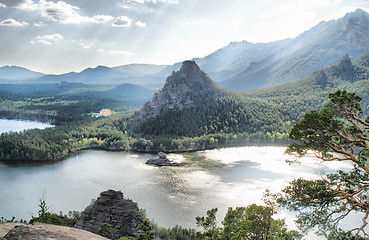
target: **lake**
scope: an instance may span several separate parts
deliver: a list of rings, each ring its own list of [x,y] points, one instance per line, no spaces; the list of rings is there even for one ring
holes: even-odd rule
[[[207,215],[205,211],[215,207],[219,207],[218,220],[219,224],[226,213],[228,207],[245,206],[252,203],[262,204],[261,199],[264,191],[268,189],[273,192],[278,192],[287,185],[289,181],[299,177],[308,178],[317,178],[321,173],[347,167],[344,163],[329,163],[321,164],[311,159],[299,165],[289,165],[285,161],[288,157],[284,155],[285,147],[263,147],[250,146],[179,154],[168,154],[169,158],[179,162],[179,167],[157,167],[146,165],[144,161],[155,156],[150,154],[140,154],[132,152],[110,152],[90,150],[81,152],[62,161],[51,164],[10,166],[0,163],[0,216],[7,218],[14,216],[18,219],[28,219],[37,215],[39,201],[43,196],[53,212],[76,210],[81,211],[90,204],[92,199],[96,199],[100,192],[110,189],[123,191],[125,197],[129,198],[138,203],[139,208],[145,209],[148,217],[156,222],[159,226],[172,227],[177,224],[186,227],[195,227],[195,217]],[[293,225],[293,214],[283,210],[279,217],[286,218],[288,224]]]
[[[43,129],[49,127],[53,127],[53,125],[47,123],[43,123],[35,121],[15,120],[0,119],[0,134],[4,132],[8,132],[11,131],[15,132],[24,130],[28,129],[33,128]]]

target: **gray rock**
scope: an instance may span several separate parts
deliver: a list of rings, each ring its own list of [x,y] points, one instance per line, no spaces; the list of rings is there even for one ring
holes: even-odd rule
[[[166,82],[162,89],[155,94],[152,100],[145,103],[141,110],[132,115],[131,120],[140,120],[148,118],[153,118],[167,111],[177,110],[181,110],[186,107],[194,105],[195,102],[204,98],[208,94],[214,91],[215,87],[214,83],[207,75],[207,74],[200,70],[199,66],[193,61],[184,61],[180,71],[171,73],[173,74],[166,79]]]
[[[79,220],[75,226],[75,227],[81,229],[94,233],[97,233],[102,223],[107,223],[111,225],[112,232],[115,238],[126,237],[135,237],[139,231],[139,225],[142,224],[145,217],[139,210],[138,205],[131,200],[123,199],[123,193],[119,191],[109,190],[104,192],[100,193],[100,197],[91,205],[86,208],[82,213],[80,222]]]
[[[180,165],[178,163],[168,159],[166,154],[162,152],[159,152],[157,158],[150,159],[146,161],[146,164],[155,165],[160,167],[163,166],[176,166]]]
[[[3,240],[48,240],[52,239],[59,240],[102,240],[106,238],[94,234],[89,232],[78,229],[68,227],[53,225],[38,223],[34,224],[14,223],[0,223],[0,239]]]

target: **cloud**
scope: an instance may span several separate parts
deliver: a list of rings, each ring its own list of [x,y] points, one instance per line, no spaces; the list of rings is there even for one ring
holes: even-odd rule
[[[94,22],[99,23],[105,23],[110,21],[114,19],[115,18],[109,15],[95,15],[97,16],[93,17]]]
[[[89,49],[95,44],[88,43],[84,43],[83,40],[79,40],[78,44],[80,44],[78,45],[85,49]]]
[[[178,2],[178,0],[124,0],[119,4],[122,8],[127,9],[137,9],[142,7],[143,6],[151,10],[153,10],[149,8],[153,7],[153,8],[162,6],[164,4],[177,4]]]
[[[135,25],[139,27],[145,27],[148,25],[145,23],[140,21],[136,21]]]
[[[77,13],[78,7],[74,6],[62,1],[58,1],[57,3],[52,2],[48,2],[44,0],[40,0],[39,4],[39,8],[41,12],[41,16],[45,17],[51,21],[59,22],[63,23],[70,24],[72,23],[77,24],[81,23],[84,19],[84,17],[83,17]]]
[[[23,27],[29,25],[27,22],[19,22],[11,18],[4,20],[0,22],[0,25],[3,26],[18,27]]]
[[[130,3],[147,4],[159,4],[161,3],[166,4],[177,4],[178,2],[178,0],[123,0],[123,4],[126,3]]]
[[[80,9],[77,7],[62,1],[55,2],[49,2],[45,0],[40,0],[38,7],[41,12],[41,16],[46,18],[51,21],[58,22],[65,24],[79,24],[84,22],[97,23],[105,23],[111,21],[114,17],[107,15],[97,15],[93,17],[81,16],[78,12]]]
[[[36,41],[41,44],[47,45],[51,45],[53,44],[49,41],[41,39],[41,40]]]
[[[107,15],[97,15],[93,17],[83,16],[79,14],[79,8],[63,1],[58,1],[56,2],[44,0],[40,0],[38,4],[36,4],[31,0],[0,0],[0,7],[11,7],[23,9],[28,10],[38,10],[42,17],[46,18],[51,21],[58,22],[65,24],[79,24],[84,22],[97,23],[105,23],[115,19],[111,16]]]
[[[128,51],[117,51],[111,50],[107,52],[110,53],[108,54],[115,55],[129,56],[133,55],[133,53]]]
[[[42,22],[37,22],[32,24],[34,25],[33,26],[37,27],[41,27],[46,25]]]
[[[54,34],[50,35],[39,36],[36,38],[41,39],[55,41],[59,41],[63,39],[64,37],[60,34]]]
[[[119,16],[121,17],[117,17],[114,21],[112,25],[112,26],[117,27],[129,27],[131,25],[132,21],[132,19],[131,19],[127,16]]]
[[[53,35],[49,35],[37,36],[36,38],[38,43],[46,45],[52,45],[61,41],[64,37],[60,34],[51,34]],[[31,41],[31,43],[35,43],[35,41]]]
[[[32,11],[37,9],[37,4],[33,4],[35,3],[31,0],[0,0],[0,7],[12,7],[27,10]]]

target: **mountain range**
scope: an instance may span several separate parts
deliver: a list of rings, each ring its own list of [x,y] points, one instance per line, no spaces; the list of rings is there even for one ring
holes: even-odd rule
[[[279,85],[308,77],[317,70],[327,67],[336,63],[346,54],[353,60],[365,53],[369,48],[369,13],[359,9],[354,12],[348,13],[342,18],[321,23],[296,37],[268,43],[233,42],[228,45],[205,57],[192,59],[214,80],[220,85],[233,90],[245,90],[265,88]],[[64,81],[69,82],[80,82],[86,84],[102,84],[115,86],[125,83],[132,83],[150,87],[162,87],[166,76],[180,69],[182,62],[170,65],[133,64],[115,67],[99,66],[95,68],[88,68],[78,73],[74,72],[57,75],[49,75],[30,71],[24,68],[7,66],[0,68],[0,82],[16,82],[23,81],[47,83]]]
[[[328,100],[328,94],[340,90],[345,90],[356,93],[362,97],[362,107],[365,115],[369,112],[369,50],[363,55],[353,62],[347,53],[336,64],[315,72],[309,77],[305,79],[271,88],[242,92],[228,90],[219,86],[202,71],[194,61],[185,61],[180,70],[171,74],[167,79],[163,88],[156,92],[152,100],[146,102],[140,110],[130,117],[131,124],[130,128],[136,133],[152,138],[163,136],[171,138],[186,137],[197,137],[215,134],[249,134],[263,136],[267,133],[285,133],[289,131],[290,127],[302,118],[306,112],[321,108]]]
[[[259,43],[255,44],[246,42],[239,42],[233,43],[204,58],[196,60],[203,70],[207,72],[214,80],[219,81],[222,86],[235,90],[245,90],[269,87],[299,80],[310,76],[313,72],[336,63],[337,63],[344,54],[348,54],[351,59],[355,59],[365,53],[369,48],[369,14],[359,9],[354,12],[346,14],[343,18],[326,22],[322,22],[311,29],[305,32],[293,39],[289,39],[268,43]]]
[[[45,75],[45,74],[37,72],[32,71],[22,67],[15,66],[11,66],[7,65],[9,66],[4,66],[0,68],[0,81],[3,82],[10,82],[26,80],[30,80],[37,79]]]

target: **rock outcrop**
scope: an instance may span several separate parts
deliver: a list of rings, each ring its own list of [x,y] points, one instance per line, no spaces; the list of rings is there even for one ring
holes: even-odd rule
[[[100,236],[89,232],[74,228],[54,225],[45,224],[41,223],[30,224],[18,223],[0,223],[0,240],[51,240],[49,239],[58,240],[102,240],[107,239]]]
[[[322,70],[319,71],[314,73],[313,78],[313,82],[318,85],[319,85],[324,89],[327,85],[328,81],[328,77],[326,73]]]
[[[168,159],[166,154],[162,152],[159,152],[157,158],[150,159],[145,163],[148,164],[158,166],[160,167],[165,166],[178,166],[178,163],[173,161],[169,159]]]
[[[139,225],[142,224],[145,217],[140,211],[136,203],[123,197],[123,193],[119,191],[110,190],[100,193],[100,197],[91,205],[86,208],[82,213],[81,218],[74,227],[88,231],[96,234],[102,223],[107,223],[111,225],[111,230],[115,238],[119,238],[123,236],[128,237],[135,237],[139,231]]]
[[[213,93],[215,88],[215,84],[207,75],[207,74],[200,70],[199,66],[193,61],[184,61],[179,72],[173,72],[166,80],[166,82],[162,89],[154,95],[153,99],[144,104],[141,110],[132,116],[132,119],[141,119],[155,117],[164,112],[172,110],[182,110],[184,107],[193,105],[198,100],[210,93]]]
[[[356,81],[357,79],[355,71],[355,68],[349,56],[346,54],[339,62],[336,66],[335,68],[334,75],[341,78],[342,79],[347,81],[352,82]]]

